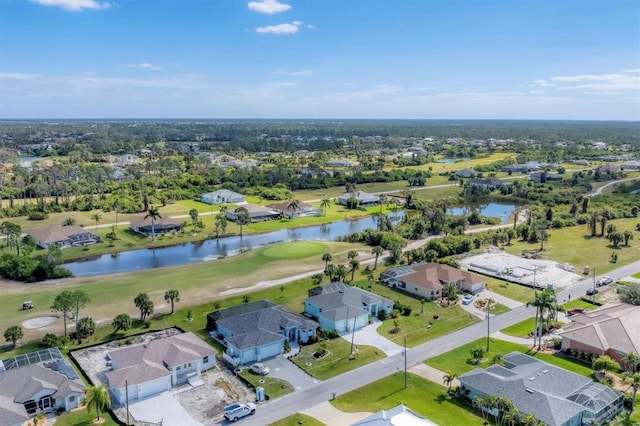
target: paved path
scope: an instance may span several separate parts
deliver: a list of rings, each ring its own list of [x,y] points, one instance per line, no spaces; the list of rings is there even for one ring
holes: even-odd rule
[[[443,385],[443,380],[445,373],[424,363],[420,363],[408,369],[408,371],[424,378],[438,384]],[[459,386],[460,382],[456,378],[451,384],[451,386]]]
[[[336,426],[347,426],[357,422],[369,416],[374,413],[368,412],[347,413],[337,409],[329,401],[324,401],[300,412],[303,414],[313,417],[327,425]]]
[[[373,346],[383,351],[388,357],[402,352],[403,348],[399,345],[378,334],[377,329],[383,323],[377,320],[372,324],[355,331],[354,333],[349,332],[341,334],[341,337],[351,343],[352,337],[355,345],[366,345]]]

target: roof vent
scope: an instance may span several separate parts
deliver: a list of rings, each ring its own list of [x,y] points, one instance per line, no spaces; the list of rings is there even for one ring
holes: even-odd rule
[[[534,381],[536,378],[537,377],[533,376],[529,378],[530,381]]]
[[[542,373],[546,374],[550,371],[546,369],[542,371],[544,372]]]
[[[529,388],[525,388],[528,393],[533,394],[534,392],[533,390]]]

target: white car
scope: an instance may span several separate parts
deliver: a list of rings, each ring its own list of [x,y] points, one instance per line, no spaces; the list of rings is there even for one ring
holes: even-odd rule
[[[473,296],[470,294],[468,294],[464,296],[462,300],[462,304],[466,304],[464,305],[470,304],[473,300]]]
[[[612,283],[614,280],[612,277],[608,276],[604,276],[598,280],[596,284],[598,285],[596,286],[604,286]]]
[[[257,374],[262,375],[266,375],[270,372],[269,367],[262,363],[255,363],[250,366],[249,370],[254,373]]]

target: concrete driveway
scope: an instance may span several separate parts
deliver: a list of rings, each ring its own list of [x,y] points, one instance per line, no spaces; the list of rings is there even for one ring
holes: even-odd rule
[[[374,323],[355,331],[353,338],[354,344],[359,345],[366,345],[373,346],[383,351],[388,357],[399,353],[403,350],[402,346],[398,345],[382,336],[377,332],[377,328],[381,326],[382,322],[376,319]],[[352,332],[346,332],[341,335],[341,337],[349,342],[352,340]]]
[[[320,382],[318,380],[310,376],[291,361],[287,359],[282,355],[279,355],[275,357],[261,362],[269,367],[270,371],[268,377],[276,378],[284,380],[290,383],[297,391],[309,388]]]
[[[163,426],[202,426],[202,423],[196,422],[170,392],[164,392],[156,396],[143,399],[129,404],[129,410],[134,419],[140,422],[146,422],[159,423],[161,420]]]

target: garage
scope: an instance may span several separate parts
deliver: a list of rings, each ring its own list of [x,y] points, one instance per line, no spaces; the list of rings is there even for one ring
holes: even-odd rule
[[[259,361],[273,357],[281,354],[283,349],[283,342],[274,342],[274,343],[260,347],[257,347],[255,350],[256,358],[255,356],[256,361]]]
[[[165,377],[139,384],[137,388],[138,399],[142,399],[159,393],[171,389],[171,375]]]

